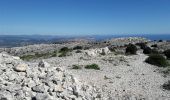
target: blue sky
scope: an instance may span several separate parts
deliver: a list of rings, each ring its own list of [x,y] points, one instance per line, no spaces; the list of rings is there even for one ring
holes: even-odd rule
[[[102,34],[159,34],[157,33],[164,34],[170,34],[170,0],[0,0],[0,34],[8,34],[12,35],[17,34],[25,34],[29,35],[33,34],[52,35],[79,35]]]

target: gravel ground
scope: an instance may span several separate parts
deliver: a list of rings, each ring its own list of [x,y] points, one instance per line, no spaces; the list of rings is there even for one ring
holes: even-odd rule
[[[89,57],[85,55],[83,54],[85,53],[75,54],[74,52],[72,56],[58,58],[58,57],[51,58],[45,60],[51,64],[54,64],[60,67],[64,67],[68,73],[72,74],[73,75],[80,81],[97,87],[105,98],[107,100],[115,100],[119,99],[130,100],[137,100],[141,99],[152,100],[169,100],[170,98],[170,91],[163,90],[161,86],[163,84],[168,81],[169,77],[163,77],[162,73],[160,73],[157,71],[159,68],[155,66],[145,63],[144,61],[147,57],[146,55],[139,53],[137,55],[129,56],[110,54],[103,56]],[[100,70],[89,69],[85,69],[83,66],[82,69],[72,69],[72,65],[75,64],[84,65],[95,63],[99,65],[100,69]]]

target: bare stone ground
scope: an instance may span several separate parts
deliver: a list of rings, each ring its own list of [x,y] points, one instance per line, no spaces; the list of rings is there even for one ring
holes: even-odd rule
[[[116,99],[123,100],[121,99],[128,100],[137,100],[141,99],[152,100],[166,100],[170,99],[170,92],[162,89],[161,85],[168,81],[169,77],[163,77],[163,75],[157,71],[158,67],[148,64],[144,62],[147,56],[143,54],[139,53],[136,55],[131,56],[117,55],[111,54],[104,56],[88,57],[81,53],[82,54],[73,54],[73,56],[69,56],[65,58],[61,58],[57,59],[55,58],[51,58],[47,60],[50,63],[56,64],[58,66],[66,68],[67,72],[71,74],[77,78],[80,82],[86,83],[94,86],[98,88],[101,93],[103,99],[101,100],[118,100]],[[70,67],[74,64],[77,64],[82,65],[93,64],[91,63],[95,63],[99,65],[100,69],[101,70],[85,69],[82,66],[82,69],[73,69]],[[83,57],[82,60],[80,60],[80,57]]]

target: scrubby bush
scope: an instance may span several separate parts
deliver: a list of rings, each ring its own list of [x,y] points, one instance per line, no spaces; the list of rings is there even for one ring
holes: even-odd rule
[[[170,57],[170,49],[164,51],[165,56],[169,59]]]
[[[84,48],[81,46],[76,46],[72,49],[75,50],[79,49],[80,50]]]
[[[151,53],[154,54],[159,54],[159,51],[155,49],[152,49]]]
[[[115,52],[115,48],[110,46],[110,47],[107,48],[112,52]]]
[[[64,47],[60,49],[59,53],[60,53],[58,57],[64,57],[68,55],[68,51],[69,52],[72,50],[67,47]]]
[[[61,52],[58,57],[66,57],[67,56],[67,52]]]
[[[168,67],[160,72],[162,72],[162,73],[166,75],[170,74],[170,68]]]
[[[149,47],[147,47],[143,49],[143,53],[146,54],[158,54],[159,53],[156,49],[152,49]]]
[[[52,54],[51,57],[56,57],[58,55],[56,54]]]
[[[158,47],[158,45],[157,44],[153,44],[153,45],[150,46],[152,47]]]
[[[163,89],[168,90],[170,90],[170,81],[167,82],[162,85]]]
[[[155,65],[160,67],[164,67],[168,66],[168,62],[166,60],[162,55],[158,54],[150,54],[152,55],[148,55],[150,56],[144,61],[150,64]]]
[[[90,65],[86,65],[85,68],[87,69],[91,69],[100,70],[100,67],[96,64],[92,64]]]
[[[82,51],[81,50],[77,50],[76,53],[82,53]]]
[[[163,42],[163,40],[159,40],[158,42]]]
[[[72,65],[72,69],[81,69],[81,66],[79,65]]]
[[[146,54],[151,54],[152,50],[150,47],[147,47],[143,49],[143,53]]]
[[[24,60],[28,61],[31,60],[39,58],[47,58],[51,56],[51,53],[34,53],[36,54],[26,55],[20,56],[21,59]]]
[[[135,45],[131,44],[129,44],[126,49],[126,54],[136,54],[137,50],[137,47]]]
[[[146,43],[136,43],[136,45],[140,46],[141,49],[143,49],[147,47]]]
[[[31,59],[35,58],[35,55],[23,55],[25,56],[21,56],[19,57],[23,60],[25,60],[29,61]]]
[[[67,52],[71,50],[67,47],[62,47],[64,48],[61,48],[59,52],[61,53],[62,52]]]
[[[90,46],[86,46],[85,45],[84,50],[86,50],[90,49]]]

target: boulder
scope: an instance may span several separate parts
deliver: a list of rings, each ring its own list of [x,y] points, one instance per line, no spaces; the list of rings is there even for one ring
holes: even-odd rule
[[[102,53],[100,54],[106,54],[110,53],[110,51],[108,47],[104,47],[106,48],[102,48]]]
[[[52,100],[48,94],[42,93],[37,93],[35,97],[32,97],[32,100]]]
[[[32,91],[40,93],[44,93],[45,88],[41,85],[36,86],[32,87]]]
[[[55,92],[63,92],[63,88],[61,84],[59,84],[55,86],[54,91]]]
[[[97,55],[95,51],[96,50],[91,49],[93,50],[89,50],[85,51],[85,54],[89,56],[96,56]]]
[[[18,72],[25,72],[28,66],[28,65],[24,63],[22,63],[18,64],[18,65],[14,67],[14,70]]]
[[[110,51],[108,47],[104,47],[106,48],[93,49],[85,51],[85,54],[89,56],[94,57],[101,54],[105,54],[103,55],[110,53]]]

